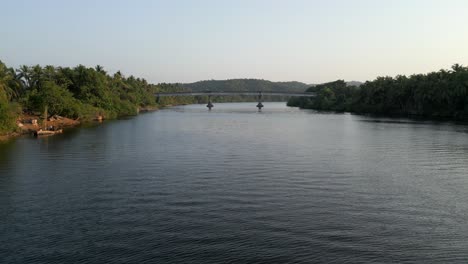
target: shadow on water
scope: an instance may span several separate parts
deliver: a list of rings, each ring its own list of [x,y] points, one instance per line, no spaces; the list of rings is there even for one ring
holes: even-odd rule
[[[425,121],[407,120],[396,120],[378,119],[364,119],[360,120],[356,120],[360,122],[371,123],[376,123],[395,124],[434,124],[438,122],[430,121]]]
[[[436,124],[448,124],[446,123],[461,125],[468,125],[468,121],[458,120],[452,118],[436,117],[427,117],[415,115],[403,115],[381,114],[383,115],[377,114],[369,114],[349,113],[357,117],[367,118],[368,119],[359,120],[357,121],[366,122],[377,122],[400,123],[404,123],[431,124],[429,123]]]
[[[400,125],[419,126],[432,126],[438,130],[442,130],[453,131],[461,133],[468,133],[468,123],[466,122],[451,121],[431,120],[422,120],[400,119],[391,119],[384,118],[380,119],[357,119],[356,121],[363,123],[378,124]]]
[[[427,126],[432,126],[440,130],[447,130],[448,127],[450,131],[453,131],[463,133],[468,133],[468,121],[455,120],[443,118],[429,118],[417,116],[401,117],[403,116],[392,116],[370,115],[363,115],[359,114],[351,113],[355,120],[355,121],[363,123],[386,124],[408,125]]]
[[[11,159],[11,151],[13,150],[16,143],[15,140],[8,140],[10,141],[0,143],[0,168],[9,164]]]

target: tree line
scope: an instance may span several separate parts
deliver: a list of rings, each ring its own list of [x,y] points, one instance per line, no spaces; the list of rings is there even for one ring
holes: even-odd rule
[[[317,85],[306,90],[309,92],[314,92],[318,95],[313,98],[293,98],[288,101],[288,105],[311,109],[330,111],[393,115],[418,116],[432,118],[447,118],[461,120],[468,120],[468,68],[455,63],[450,70],[442,70],[425,74],[417,74],[409,76],[399,75],[395,77],[379,77],[372,81],[368,81],[360,86],[348,86],[343,80]]]
[[[16,127],[15,120],[23,111],[39,113],[47,107],[49,113],[74,118],[88,119],[99,115],[109,118],[137,114],[139,109],[169,105],[205,102],[206,98],[196,97],[162,97],[160,102],[156,102],[155,93],[162,92],[209,90],[276,90],[292,84],[245,79],[221,81],[207,81],[191,84],[150,84],[145,79],[132,76],[126,77],[119,71],[113,74],[107,73],[101,65],[92,68],[79,65],[75,67],[33,66],[21,66],[17,69],[8,67],[0,61],[0,132],[14,131]],[[359,86],[349,86],[342,80],[309,87],[306,92],[315,92],[318,96],[311,98],[291,98],[287,105],[318,110],[393,115],[410,115],[434,118],[447,118],[468,120],[468,68],[455,63],[450,70],[442,70],[425,74],[417,74],[409,76],[399,75],[395,77],[379,77],[372,81],[368,81]],[[294,83],[291,91],[304,86],[300,83]],[[246,98],[235,98],[241,100],[246,100]]]
[[[161,84],[155,85],[148,83],[145,79],[132,76],[125,77],[119,70],[113,74],[108,74],[101,65],[92,68],[81,65],[72,68],[68,67],[40,66],[21,66],[17,69],[8,67],[0,60],[0,132],[7,132],[16,129],[15,118],[24,111],[40,113],[47,107],[50,115],[55,114],[71,118],[89,119],[99,115],[109,119],[129,115],[136,115],[139,109],[144,108],[156,107],[167,104],[191,103],[193,99],[189,98],[165,98],[156,103],[155,93],[161,91],[173,91],[186,89],[176,84]]]

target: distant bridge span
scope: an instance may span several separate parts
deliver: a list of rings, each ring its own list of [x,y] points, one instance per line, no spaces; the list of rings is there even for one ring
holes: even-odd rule
[[[157,101],[159,101],[160,97],[177,96],[208,96],[208,102],[207,106],[209,110],[214,106],[211,100],[211,96],[230,96],[237,95],[256,96],[258,100],[257,108],[261,109],[263,107],[262,100],[264,95],[280,96],[295,97],[315,97],[316,95],[315,93],[311,92],[298,93],[292,92],[269,92],[259,91],[255,92],[243,91],[220,91],[216,92],[208,91],[202,92],[168,92],[156,93]]]
[[[203,92],[167,92],[157,93],[156,96],[223,96],[242,95],[246,95],[250,96],[251,95],[255,96],[264,95],[284,96],[299,97],[312,97],[316,95],[315,93],[307,92],[303,93],[285,92],[266,92],[260,91],[256,92],[242,91],[221,91],[217,92],[205,91]]]

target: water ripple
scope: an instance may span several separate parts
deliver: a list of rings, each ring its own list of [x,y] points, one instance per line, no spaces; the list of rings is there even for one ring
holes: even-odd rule
[[[26,137],[0,147],[0,263],[465,263],[468,258],[468,140],[465,125],[334,114],[320,114],[310,111],[287,108],[283,105],[268,103],[260,115],[250,104],[217,104],[213,112],[207,112],[203,105],[176,107],[126,120],[113,121],[101,126],[73,130],[62,135],[38,140]]]

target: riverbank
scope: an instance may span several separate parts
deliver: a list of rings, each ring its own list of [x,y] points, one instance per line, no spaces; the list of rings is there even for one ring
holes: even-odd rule
[[[44,121],[42,116],[33,114],[23,113],[16,120],[16,124],[17,126],[16,131],[12,131],[3,133],[0,133],[0,142],[5,142],[13,139],[23,135],[32,135],[40,129],[44,127]],[[57,129],[70,128],[77,127],[84,124],[95,122],[101,122],[107,118],[100,116],[93,118],[83,120],[77,119],[73,119],[56,115],[55,115],[48,118],[46,123],[48,127],[53,127]],[[145,106],[137,109],[137,113],[145,113],[150,112],[157,111],[161,108],[157,106]],[[168,105],[163,107],[173,106],[172,105]]]
[[[99,65],[93,68],[80,65],[73,68],[69,67],[51,66],[43,67],[39,65],[29,66],[23,65],[17,69],[8,67],[0,61],[0,131],[1,139],[5,140],[23,133],[29,133],[28,129],[21,126],[29,123],[16,119],[22,119],[21,115],[26,111],[30,113],[43,113],[47,107],[49,116],[58,115],[82,122],[87,122],[86,118],[92,120],[116,119],[135,115],[141,112],[155,111],[162,105],[190,103],[194,102],[194,98],[178,98],[166,97],[157,102],[155,94],[159,92],[180,91],[186,89],[178,84],[152,84],[144,79],[131,75],[127,77],[119,71],[114,74],[109,74]]]
[[[0,134],[0,142],[4,142],[12,139],[22,135],[31,135],[38,131],[45,126],[47,126],[47,128],[52,127],[55,129],[60,129],[74,127],[79,126],[82,122],[78,119],[72,119],[56,115],[49,117],[46,122],[40,115],[22,113],[16,120],[16,124],[17,126],[16,131],[7,132],[7,133]]]
[[[11,132],[9,133],[0,134],[0,143],[8,141],[12,139],[21,135],[23,135],[17,132]]]

